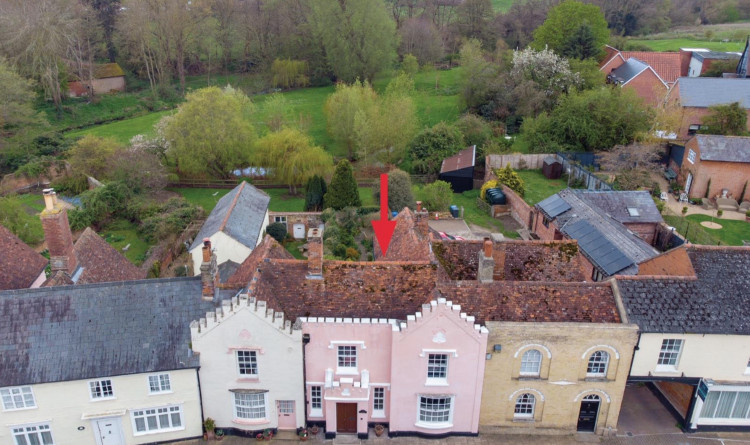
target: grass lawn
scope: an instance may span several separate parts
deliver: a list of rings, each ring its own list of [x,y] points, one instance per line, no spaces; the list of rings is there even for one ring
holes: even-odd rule
[[[26,206],[30,209],[37,213],[41,212],[45,207],[43,196],[29,193],[28,194],[16,195],[16,197],[21,204]]]
[[[140,238],[137,232],[137,226],[131,222],[126,220],[116,220],[106,226],[99,234],[112,246],[121,253],[130,261],[136,265],[140,265],[145,260],[146,252],[150,246],[147,242]],[[129,244],[131,245],[124,253],[121,249]]]
[[[189,202],[203,208],[207,214],[211,212],[220,198],[227,194],[231,189],[194,188],[170,188],[169,191],[175,192],[180,194]]]
[[[307,258],[303,256],[301,251],[298,248],[306,243],[306,240],[295,240],[293,241],[288,241],[284,243],[285,249],[296,259],[302,260],[306,260]]]
[[[479,196],[479,190],[471,190],[459,194],[455,192],[451,204],[456,204],[459,208],[464,206],[464,218],[467,224],[474,224],[478,226],[486,228],[494,232],[501,232],[507,238],[515,239],[519,238],[519,234],[514,231],[506,231],[500,221],[491,217],[491,216],[477,206],[476,201]]]
[[[713,218],[714,222],[722,225],[722,229],[713,229],[702,227],[706,232],[720,239],[723,244],[741,246],[743,240],[750,240],[750,223],[740,220],[729,220],[717,218]],[[686,217],[688,221],[699,223],[703,221],[709,221],[713,219],[709,215],[693,214]]]
[[[164,116],[172,112],[171,110],[167,110],[148,114],[133,118],[113,122],[84,129],[71,131],[65,134],[66,137],[75,138],[90,134],[101,137],[111,137],[123,144],[127,144],[134,135],[143,134],[149,136],[153,135],[154,125]]]
[[[532,206],[552,195],[567,187],[566,181],[560,179],[550,180],[545,177],[540,170],[518,170],[517,172],[523,180],[525,184],[525,194],[524,199],[528,204]]]
[[[744,43],[736,42],[726,42],[716,41],[698,40],[687,38],[674,38],[670,39],[635,39],[629,40],[629,42],[646,45],[654,51],[679,51],[680,48],[705,48],[710,50],[727,52],[732,51],[741,52],[744,48]]]

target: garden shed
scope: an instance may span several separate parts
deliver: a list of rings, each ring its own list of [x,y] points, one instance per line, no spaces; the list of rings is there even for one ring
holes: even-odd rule
[[[459,152],[455,155],[443,160],[439,176],[440,180],[447,182],[451,185],[454,193],[460,193],[473,189],[473,180],[476,157],[476,144]]]
[[[543,164],[542,171],[545,177],[549,179],[557,179],[561,177],[562,171],[562,164],[555,156],[549,156],[544,158]]]

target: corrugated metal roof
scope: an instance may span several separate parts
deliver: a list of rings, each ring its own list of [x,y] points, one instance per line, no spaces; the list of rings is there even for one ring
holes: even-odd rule
[[[563,232],[573,239],[577,240],[583,252],[593,263],[604,271],[607,275],[611,276],[624,269],[635,264],[635,263],[605,237],[600,231],[584,220],[579,220],[572,224],[563,228]]]
[[[571,209],[571,206],[557,194],[555,194],[545,199],[536,205],[550,218],[554,218],[563,213]]]
[[[716,105],[729,104],[738,101],[743,108],[750,108],[750,82],[743,79],[733,78],[686,77],[682,77],[678,80],[679,84],[680,103],[684,107],[695,107],[704,108]]]

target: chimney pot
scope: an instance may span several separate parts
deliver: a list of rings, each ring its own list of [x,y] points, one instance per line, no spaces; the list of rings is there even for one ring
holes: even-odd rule
[[[44,201],[46,210],[50,211],[54,210],[56,202],[56,194],[53,188],[48,188],[43,190]]]
[[[211,244],[210,239],[206,238],[203,241],[202,255],[203,259],[203,263],[209,263],[211,260]]]
[[[416,210],[417,212],[421,212],[422,210],[422,201],[416,201]]]
[[[484,238],[483,246],[483,250],[485,258],[489,258],[492,257],[493,245],[493,243],[488,236]]]
[[[478,263],[477,278],[482,283],[489,283],[493,281],[494,268],[495,264],[494,257],[492,256],[493,244],[489,238],[484,238],[483,249],[478,254]]]

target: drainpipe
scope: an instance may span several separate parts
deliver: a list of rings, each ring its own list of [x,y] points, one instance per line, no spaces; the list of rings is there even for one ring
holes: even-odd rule
[[[303,367],[303,379],[304,401],[304,415],[303,428],[307,426],[308,406],[308,399],[306,377],[306,347],[310,341],[310,334],[303,334],[302,337],[303,351],[302,349]]]
[[[200,367],[196,367],[198,368],[195,368],[198,387],[199,404],[200,408],[201,420],[201,425],[203,431],[203,425],[205,424],[204,411],[202,401],[202,393],[200,377],[199,372]]]

